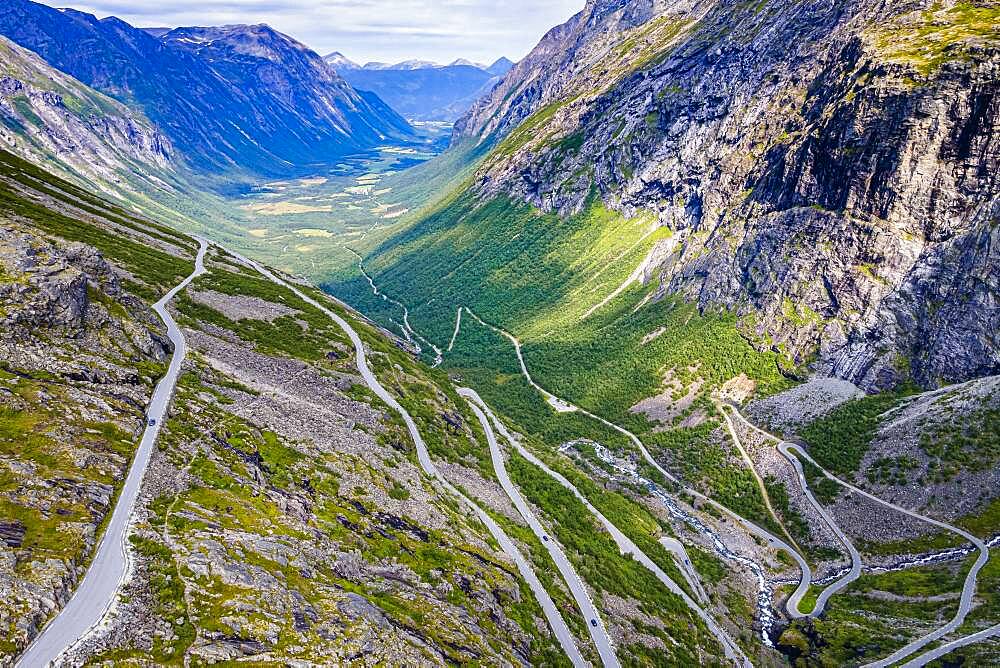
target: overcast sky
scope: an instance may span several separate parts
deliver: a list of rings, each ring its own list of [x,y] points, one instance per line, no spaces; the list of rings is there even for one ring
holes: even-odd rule
[[[379,61],[396,62],[412,58],[449,62],[460,57],[489,63],[502,55],[517,60],[525,55],[548,29],[564,21],[584,6],[584,0],[79,0],[40,0],[46,4],[57,7],[70,6],[102,17],[114,15],[138,27],[165,27],[219,25],[237,23],[266,23],[306,44],[323,55],[338,50],[356,62]]]

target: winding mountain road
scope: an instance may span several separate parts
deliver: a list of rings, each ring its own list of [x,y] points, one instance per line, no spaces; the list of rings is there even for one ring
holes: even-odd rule
[[[946,655],[955,650],[995,637],[1000,636],[1000,624],[994,626],[949,642],[938,647],[901,665],[899,668],[921,668],[931,662]]]
[[[522,372],[529,384],[544,396],[550,405],[560,412],[578,412],[591,418],[611,429],[627,437],[637,448],[646,462],[660,473],[663,477],[676,485],[686,493],[710,505],[744,527],[748,532],[764,541],[769,547],[786,552],[797,562],[801,575],[799,585],[788,600],[792,603],[787,606],[789,615],[795,618],[805,617],[798,609],[798,604],[808,591],[812,581],[812,570],[801,554],[790,545],[765,529],[744,518],[717,501],[686,485],[657,462],[639,438],[628,430],[601,417],[552,394],[537,384],[532,378],[528,370],[522,354],[520,342],[515,336],[504,330],[483,320],[468,307],[464,307],[467,314],[484,326],[505,337],[513,343]]]
[[[709,597],[703,586],[699,577],[691,562],[689,554],[685,546],[678,540],[672,536],[662,536],[658,542],[666,549],[675,555],[680,569],[689,585],[696,594],[703,605],[709,603]]]
[[[781,440],[758,428],[743,417],[732,403],[719,403],[718,408],[725,418],[730,434],[742,454],[745,461],[759,483],[763,483],[749,454],[742,445],[733,425],[728,409],[753,430],[767,439],[776,443],[777,450],[786,458],[796,471],[800,487],[808,500],[850,555],[851,565],[847,573],[826,587],[818,596],[813,609],[808,613],[802,613],[799,608],[801,602],[807,590],[798,589],[790,596],[786,604],[786,609],[790,615],[798,618],[807,617],[819,617],[823,613],[830,598],[859,578],[862,571],[862,563],[860,554],[848,537],[814,496],[805,477],[801,462],[783,447]]]
[[[207,240],[198,238],[200,246],[195,263],[195,271],[172,289],[152,307],[164,322],[174,349],[167,372],[154,389],[147,411],[147,424],[106,529],[89,568],[68,603],[48,624],[19,659],[17,666],[24,668],[39,668],[56,663],[63,654],[86,639],[98,628],[117,601],[116,595],[131,571],[131,556],[126,542],[131,524],[131,516],[138,498],[140,487],[187,352],[186,342],[180,328],[167,310],[167,304],[196,278],[205,273],[204,260],[208,247]]]
[[[359,269],[369,284],[375,296],[394,305],[402,310],[403,314],[402,324],[399,326],[405,338],[417,348],[418,355],[422,351],[419,341],[421,341],[435,351],[435,359],[432,368],[439,366],[443,361],[443,351],[437,346],[425,338],[410,325],[408,306],[380,291],[373,279],[364,268],[362,255],[353,249],[344,245],[345,249],[357,257]]]
[[[902,660],[954,631],[961,625],[972,608],[972,604],[976,591],[978,573],[989,560],[989,549],[985,542],[962,529],[920,514],[875,496],[837,477],[822,467],[806,452],[797,444],[784,441],[776,436],[761,429],[749,421],[734,407],[730,406],[735,414],[752,429],[780,443],[779,449],[787,456],[800,457],[818,468],[824,476],[852,492],[890,509],[960,536],[974,545],[980,554],[966,577],[960,599],[958,611],[951,620],[934,631],[914,640],[885,658],[865,665],[864,668],[885,668]]]
[[[989,559],[989,551],[984,542],[964,530],[916,513],[895,504],[881,499],[837,478],[821,467],[804,451],[797,444],[787,443],[787,450],[800,456],[819,468],[825,476],[853,492],[888,508],[954,533],[958,534],[973,544],[979,551],[979,555],[966,577],[956,614],[951,620],[936,630],[913,641],[881,660],[866,664],[865,668],[885,668],[911,655],[956,630],[964,621],[971,609],[976,590],[978,573],[985,565]]]
[[[826,587],[818,596],[813,610],[809,615],[816,618],[823,613],[830,598],[837,593],[847,587],[861,576],[862,570],[862,562],[860,554],[853,543],[823,506],[817,500],[810,489],[801,463],[787,447],[786,443],[778,443],[777,450],[786,458],[796,471],[800,486],[808,500],[847,551],[851,560],[850,570],[843,576]]]
[[[766,507],[770,514],[782,529],[790,544],[795,547],[797,551],[802,552],[801,548],[787,530],[773,506],[765,484],[747,450],[742,443],[729,416],[720,403],[716,403],[716,407],[723,415],[729,433],[736,447],[754,479]]]
[[[515,438],[482,400],[478,398],[479,406],[490,419],[496,429],[504,438],[521,456],[542,470],[574,495],[603,526],[615,542],[623,555],[630,555],[646,568],[670,591],[681,598],[688,607],[699,616],[720,643],[727,658],[735,664],[747,667],[753,664],[738,645],[693,599],[629,538],[609,520],[565,477],[553,470],[526,448]]]
[[[556,606],[528,562],[513,542],[493,518],[451,484],[436,467],[415,422],[408,412],[382,385],[368,364],[363,341],[349,322],[288,282],[282,279],[259,263],[227,249],[229,253],[271,281],[288,289],[305,302],[316,308],[338,325],[349,338],[356,351],[356,366],[369,389],[402,418],[417,450],[418,462],[425,473],[436,480],[444,490],[459,499],[476,514],[498,542],[503,550],[513,561],[535,595],[556,638],[574,666],[586,666],[585,662]]]
[[[841,480],[822,468],[795,444],[785,442],[748,421],[735,406],[730,406],[737,417],[752,429],[778,442],[778,450],[795,468],[804,492],[811,503],[847,550],[851,559],[851,566],[847,573],[822,591],[812,612],[807,615],[799,611],[799,605],[811,586],[813,573],[800,552],[787,543],[705,495],[685,485],[655,460],[638,437],[626,429],[554,395],[537,384],[531,376],[524,359],[519,340],[509,332],[485,321],[467,307],[459,307],[454,332],[448,350],[452,348],[460,330],[462,309],[482,325],[507,338],[514,346],[521,370],[529,385],[539,392],[557,412],[579,412],[626,436],[639,450],[644,460],[668,480],[678,485],[687,493],[711,505],[744,526],[750,533],[764,540],[772,547],[787,552],[798,564],[801,574],[799,585],[787,601],[786,610],[792,618],[816,617],[823,612],[830,598],[860,577],[862,566],[860,555],[848,537],[815,498],[809,488],[796,453],[821,469],[824,475],[842,486],[886,507],[955,533],[970,541],[979,552],[979,556],[967,576],[963,589],[958,612],[952,620],[937,630],[914,641],[882,660],[868,664],[863,668],[885,668],[913,654],[929,644],[951,633],[961,625],[971,608],[978,573],[989,559],[989,550],[984,542],[961,529],[918,514],[880,499]],[[946,653],[945,647],[957,648],[1000,634],[999,626],[951,642],[911,661],[906,666],[921,666],[933,659]],[[593,512],[598,513],[564,478],[565,483]],[[553,477],[562,478],[537,461],[533,461]],[[502,424],[491,415],[497,423],[498,430],[502,430]]]
[[[513,503],[522,517],[547,550],[575,599],[602,661],[605,666],[620,666],[612,642],[604,625],[603,620],[594,604],[584,583],[556,540],[548,534],[508,476],[502,452],[488,418],[480,407],[485,405],[476,393],[468,388],[459,388],[458,393],[466,399],[479,420],[486,434],[494,469],[502,488]]]

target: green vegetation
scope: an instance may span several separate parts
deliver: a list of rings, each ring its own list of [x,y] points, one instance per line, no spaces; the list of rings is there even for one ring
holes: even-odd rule
[[[821,417],[802,428],[799,434],[809,446],[809,453],[820,465],[835,474],[849,479],[854,476],[878,431],[881,415],[899,406],[906,397],[913,393],[911,389],[900,392],[887,392],[850,401],[838,407],[825,416]]]
[[[985,471],[995,466],[1000,459],[1000,450],[997,446],[997,436],[1000,432],[1000,408],[983,408],[968,415],[962,415],[959,420],[949,420],[945,423],[936,425],[920,433],[920,448],[931,458],[928,475],[933,480],[938,482],[952,480],[960,471]]]
[[[661,62],[672,53],[678,36],[691,24],[690,20],[679,20],[671,16],[659,16],[627,32],[625,38],[613,48],[609,63],[602,63],[615,74],[622,75],[649,67]],[[612,76],[611,81],[616,80]]]
[[[671,370],[687,385],[700,378],[708,389],[744,372],[758,383],[761,393],[769,393],[790,385],[779,373],[775,354],[757,352],[738,334],[734,315],[704,312],[672,296],[648,303],[651,286],[632,285],[599,309],[602,300],[620,287],[656,241],[668,239],[670,230],[655,227],[646,215],[628,222],[594,202],[582,213],[565,218],[540,212],[502,197],[477,208],[469,198],[457,201],[383,246],[367,268],[383,291],[411,305],[410,321],[420,331],[443,348],[451,337],[458,306],[467,306],[488,322],[501,326],[522,338],[526,360],[540,383],[552,392],[640,431],[649,428],[644,419],[628,412],[633,404],[660,391],[665,370]],[[387,302],[373,298],[367,282],[355,281],[332,289],[349,292],[349,299],[382,321],[401,317]],[[661,327],[666,327],[662,336],[646,339]]]
[[[174,556],[168,547],[152,539],[132,534],[130,541],[135,551],[146,558],[146,566],[154,602],[152,612],[161,618],[170,621],[174,633],[178,638],[168,644],[162,636],[154,637],[151,658],[159,664],[181,664],[186,650],[193,644],[196,636],[195,626],[187,616],[187,609],[184,597],[184,585],[174,561]]]
[[[800,456],[796,455],[802,465],[805,476],[810,489],[817,500],[824,505],[829,505],[835,502],[842,492],[844,488],[836,482],[827,477],[823,473],[820,468],[808,460]]]
[[[23,549],[30,550],[36,559],[53,558],[86,562],[91,556],[83,551],[86,543],[81,524],[102,520],[107,508],[73,497],[54,496],[56,508],[41,506],[31,501],[36,480],[62,480],[71,483],[94,482],[114,486],[122,479],[110,461],[106,467],[78,465],[66,441],[67,435],[74,447],[97,453],[112,453],[119,462],[129,460],[135,444],[133,437],[114,424],[70,419],[63,412],[65,407],[74,405],[62,381],[56,379],[30,380],[23,373],[14,386],[14,395],[30,407],[19,410],[9,405],[0,406],[0,456],[32,468],[31,479],[26,479],[11,468],[0,471],[0,517],[21,523],[24,527]]]
[[[803,597],[798,607],[799,612],[806,614],[812,613],[818,601],[818,598],[823,588],[812,584]]]
[[[173,502],[154,504],[158,521],[175,535],[195,537],[211,523],[227,529],[311,541],[317,528],[342,551],[355,549],[373,564],[387,559],[403,564],[430,584],[451,583],[449,601],[473,610],[464,590],[453,586],[474,571],[479,579],[490,557],[460,540],[461,532],[426,530],[404,516],[397,520],[416,528],[411,531],[376,518],[389,508],[371,508],[363,485],[341,485],[341,475],[363,476],[372,485],[384,488],[395,503],[410,500],[412,488],[387,470],[398,467],[398,452],[415,460],[413,446],[402,424],[390,416],[375,437],[389,452],[387,461],[363,461],[355,455],[333,452],[318,454],[306,444],[293,443],[225,412],[225,388],[245,393],[247,388],[197,362],[197,371],[181,377],[179,401],[203,406],[186,420],[170,419],[160,444],[179,465],[185,457],[180,453],[200,438],[203,449],[192,458],[189,470],[200,483],[180,495],[175,504],[187,512],[165,515]],[[388,340],[338,306],[329,305],[354,324],[366,342],[372,367],[411,412],[435,457],[475,465],[489,463],[478,423],[442,373],[426,370]],[[331,362],[321,353],[331,348],[328,337],[312,338],[334,323],[286,290],[248,277],[218,271],[202,280],[197,287],[234,295],[250,295],[301,310],[294,318],[307,324],[296,347],[282,352],[324,368]],[[418,629],[458,663],[463,651],[452,642],[466,633],[421,597],[415,598],[345,580],[324,570],[319,580],[364,595],[396,623]],[[225,623],[212,622],[226,616],[225,608],[214,600],[253,602],[253,593],[199,578],[195,603],[203,628],[231,634]],[[488,567],[485,577],[501,595],[505,612],[532,636],[538,614],[536,601],[522,582],[517,601],[508,597],[505,573]],[[316,521],[308,531],[281,511],[270,495],[257,494],[247,480],[263,479],[267,487],[291,496],[307,494],[314,500]],[[310,601],[319,606],[324,594],[296,572],[243,550],[232,558],[257,564],[271,573],[281,572]],[[186,303],[180,310],[188,317],[203,316],[248,336],[255,334],[246,320],[234,324],[215,311],[207,314]],[[549,640],[532,640],[532,660],[562,666],[563,662]],[[476,619],[485,632],[482,642],[494,642],[502,635],[490,618]],[[449,523],[460,523],[450,498],[435,506],[449,515]],[[258,347],[284,347],[272,331],[271,339],[255,338]],[[370,392],[351,392],[354,398],[381,408]],[[352,364],[353,357],[341,353],[334,366]],[[210,424],[211,438],[202,438],[200,424]]]
[[[405,566],[427,584],[438,588],[449,582],[447,602],[471,611],[483,632],[482,638],[470,639],[467,629],[427,596],[416,596],[366,579],[350,580],[323,562],[309,562],[312,574],[304,577],[301,564],[291,565],[255,551],[247,540],[226,547],[227,560],[260,568],[280,580],[284,589],[293,590],[318,609],[333,605],[343,591],[359,593],[381,609],[393,624],[415,628],[455,663],[463,662],[463,647],[489,642],[495,650],[506,651],[496,620],[476,611],[472,589],[490,588],[507,615],[530,637],[532,662],[565,665],[549,639],[534,637],[535,621],[540,615],[535,599],[518,578],[512,591],[508,573],[491,563],[492,555],[464,542],[463,518],[450,503],[435,503],[436,512],[446,512],[449,530],[429,530],[403,514],[390,523],[384,518],[399,511],[389,507],[373,508],[362,485],[340,485],[344,475],[386,488],[394,503],[408,500],[412,490],[388,471],[399,467],[394,449],[388,448],[386,460],[335,451],[318,451],[307,443],[294,443],[228,412],[220,390],[234,383],[195,358],[195,370],[181,377],[177,400],[198,409],[167,421],[160,443],[169,458],[181,463],[193,452],[189,470],[197,482],[175,498],[162,498],[152,504],[152,526],[189,545],[201,540],[202,531],[235,531],[229,536],[261,535],[272,541],[288,542],[302,555],[357,551],[370,564],[392,561]],[[243,606],[251,639],[266,640],[254,633],[260,594],[253,589],[187,573],[191,611],[204,631],[234,633],[226,619],[233,615],[233,606]],[[312,634],[291,630],[295,622],[290,613],[267,617],[282,624],[278,652],[307,652],[322,641]],[[309,520],[284,510],[282,499],[309,498]],[[399,439],[406,439],[406,432],[387,424]],[[419,374],[411,359],[406,368]],[[363,336],[378,338],[368,327]],[[385,354],[375,349],[372,355],[380,358]],[[303,646],[292,651],[292,640]]]
[[[106,203],[10,154],[0,150],[0,175],[53,198],[58,202],[86,210],[95,215],[123,228],[122,232],[111,232],[99,226],[57,211],[27,197],[5,180],[0,179],[0,213],[26,219],[43,232],[70,241],[79,241],[95,247],[109,259],[119,264],[144,283],[128,283],[129,290],[150,301],[154,301],[164,292],[190,274],[194,270],[193,257],[194,242],[184,237],[165,237],[153,224],[128,218],[108,208]],[[154,247],[148,240],[162,237],[190,253],[190,259],[173,256]]]
[[[805,666],[860,665],[885,656],[922,633],[921,629],[940,623],[954,615],[965,575],[975,557],[960,564],[937,565],[884,574],[864,574],[843,592],[831,598],[825,614],[820,620],[796,620],[781,638],[782,649],[788,652],[794,664]],[[928,597],[944,596],[941,600]]]
[[[869,481],[874,484],[901,486],[907,485],[909,481],[908,473],[918,468],[918,462],[911,457],[905,455],[896,457],[883,457],[874,461],[866,474]]]
[[[774,353],[758,353],[738,334],[735,317],[727,313],[698,312],[697,308],[676,297],[667,297],[637,309],[650,290],[636,285],[587,319],[574,325],[553,330],[549,336],[524,342],[524,355],[534,376],[549,390],[641,433],[650,427],[644,417],[631,412],[630,408],[643,399],[661,393],[667,369],[687,390],[698,382],[700,396],[744,372],[755,382],[761,395],[787,388],[791,384],[779,374]],[[663,332],[649,341],[648,336],[658,331]]]
[[[879,543],[864,540],[855,540],[856,547],[864,554],[879,556],[889,556],[902,554],[932,552],[958,547],[967,543],[959,536],[951,532],[944,531],[917,538]]]
[[[974,534],[984,538],[995,535],[1000,532],[1000,498],[995,498],[982,509],[976,513],[958,520],[957,522],[961,527]]]
[[[260,351],[271,354],[280,354],[310,362],[316,362],[328,359],[333,362],[347,355],[334,350],[339,346],[347,346],[349,342],[341,329],[320,311],[295,295],[291,290],[259,277],[251,277],[220,270],[216,270],[196,280],[193,287],[197,290],[212,290],[223,294],[251,296],[294,309],[295,313],[278,317],[271,321],[248,319],[233,321],[219,311],[195,301],[185,292],[176,297],[175,305],[184,323],[196,327],[199,322],[230,330],[244,340],[255,344]]]
[[[384,292],[410,303],[415,326],[425,335],[439,343],[449,340],[457,306],[466,305],[484,318],[518,333],[552,327],[554,318],[567,323],[577,319],[624,281],[655,241],[671,236],[667,229],[654,229],[653,220],[647,213],[628,221],[594,201],[582,213],[565,218],[539,211],[501,196],[479,207],[472,195],[465,193],[408,230],[382,245],[365,265]],[[373,299],[366,281],[355,281],[335,289],[377,315],[384,313],[385,305]]]
[[[508,135],[501,141],[491,155],[491,159],[501,159],[511,156],[532,140],[537,138],[539,133],[559,110],[571,103],[574,100],[559,100],[550,103],[537,111],[523,121]]]
[[[216,310],[196,302],[184,293],[176,298],[176,308],[183,315],[182,324],[196,326],[198,322],[230,330],[244,340],[256,344],[263,353],[281,354],[310,361],[315,361],[324,358],[323,345],[328,340],[312,330],[307,330],[292,316],[282,316],[270,322],[261,320],[245,319],[235,322]],[[304,340],[317,345],[303,345]]]
[[[719,426],[719,422],[713,419],[691,428],[675,428],[665,431],[647,431],[642,438],[653,454],[666,463],[666,467],[679,474],[682,479],[711,495],[717,501],[738,514],[778,534],[785,532],[767,509],[755,478],[749,469],[735,464],[728,441],[722,441],[727,445],[722,445],[714,439],[713,433]]]
[[[780,375],[774,353],[758,353],[737,333],[735,318],[723,313],[703,313],[673,296],[649,302],[652,286],[633,285],[599,308],[602,301],[625,281],[656,241],[670,238],[670,230],[656,229],[649,217],[626,221],[593,202],[583,213],[567,218],[541,213],[502,197],[480,207],[461,196],[380,248],[366,266],[383,292],[409,303],[412,326],[443,348],[451,338],[459,305],[468,306],[483,318],[516,333],[523,342],[526,361],[537,381],[550,390],[633,430],[670,466],[685,469],[685,477],[736,511],[778,531],[749,472],[730,461],[727,451],[709,436],[717,424],[706,392],[745,372],[764,394],[791,385]],[[579,413],[556,413],[522,377],[511,342],[465,315],[455,347],[445,358],[445,367],[456,381],[473,387],[544,456],[567,441],[586,438],[627,453],[634,446],[620,434]],[[697,397],[691,406],[681,412],[678,421],[700,413],[710,418],[697,427],[662,432],[642,416],[629,411],[640,399],[660,393],[666,369]],[[356,281],[330,288],[383,322],[401,319],[398,309],[372,296],[368,282]],[[626,513],[615,523],[651,554],[663,551],[640,527],[642,519]],[[587,477],[558,457],[549,462],[585,490]],[[674,568],[668,554],[662,563]],[[643,471],[655,480],[658,473]],[[663,326],[660,336],[649,336]]]
[[[695,545],[689,545],[686,549],[693,565],[701,580],[709,584],[714,585],[722,581],[728,573],[727,565],[714,554],[707,551]]]
[[[693,665],[699,663],[697,647],[705,642],[714,643],[701,621],[695,617],[679,597],[666,591],[649,571],[637,562],[621,556],[614,541],[597,525],[593,517],[575,496],[539,469],[518,456],[513,456],[509,463],[511,477],[526,496],[546,512],[554,520],[553,529],[581,576],[594,587],[626,598],[640,601],[645,611],[666,619],[675,620],[668,635],[657,629],[646,630],[666,640],[672,636],[675,642],[668,644],[667,655],[659,660],[676,665]],[[675,623],[679,619],[687,619],[687,624]]]
[[[786,296],[782,302],[782,313],[783,317],[798,328],[803,328],[815,326],[822,324],[823,320],[822,316],[807,305],[803,303],[796,303]]]
[[[934,74],[944,63],[967,58],[971,48],[981,45],[988,46],[1000,43],[1000,7],[991,2],[963,0],[946,7],[938,0],[928,10],[911,14],[896,21],[880,26],[873,31],[874,42],[883,57],[890,61],[908,65],[925,77]]]
[[[856,589],[863,592],[882,591],[905,597],[924,597],[961,592],[967,568],[961,568],[950,565],[937,566],[917,567],[901,571],[886,573],[875,576],[863,576],[857,582]],[[971,560],[967,565],[971,565]]]
[[[767,476],[764,480],[766,490],[774,507],[780,514],[784,525],[799,545],[806,545],[810,542],[811,532],[807,520],[796,510],[791,507],[789,493],[784,483],[773,476]]]

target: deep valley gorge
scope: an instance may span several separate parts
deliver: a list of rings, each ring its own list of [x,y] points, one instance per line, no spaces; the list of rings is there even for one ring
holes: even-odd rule
[[[992,0],[581,0],[557,27],[516,16],[533,49],[500,38],[520,4],[377,1],[369,27],[358,29],[352,3],[236,3],[191,15],[183,3],[102,2],[85,11],[5,0],[0,18],[0,666],[628,666],[963,667],[1000,665],[1000,1]],[[451,29],[470,53],[438,46]]]

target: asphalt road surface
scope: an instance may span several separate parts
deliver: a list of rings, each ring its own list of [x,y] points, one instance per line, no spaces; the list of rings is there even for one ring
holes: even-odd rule
[[[439,471],[430,456],[427,446],[410,414],[381,384],[368,365],[363,341],[348,321],[304,293],[292,284],[280,278],[263,266],[236,253],[227,251],[270,280],[289,289],[299,297],[322,312],[339,326],[348,336],[356,350],[356,365],[365,382],[373,392],[402,418],[417,448],[418,462],[423,470],[438,481],[443,488],[461,500],[474,511],[503,549],[511,558],[539,601],[548,622],[561,646],[575,666],[586,665],[566,625],[554,603],[528,562],[500,526],[489,515],[452,485]]]
[[[474,390],[461,388],[457,391],[469,401],[486,434],[495,471],[502,487],[521,515],[549,553],[570,590],[585,621],[589,632],[597,648],[603,664],[607,666],[619,666],[613,645],[602,620],[583,582],[555,539],[547,535],[547,530],[543,527],[508,476],[504,462],[504,457],[488,418],[480,407],[485,405]]]
[[[109,522],[90,567],[68,603],[35,639],[22,656],[17,665],[24,668],[40,668],[54,664],[63,653],[88,636],[101,622],[116,600],[117,594],[130,569],[129,554],[125,542],[144,474],[149,462],[186,354],[186,343],[180,329],[167,310],[166,305],[194,279],[205,272],[204,259],[208,246],[205,240],[199,239],[200,245],[194,273],[168,292],[153,308],[167,326],[167,334],[175,348],[167,372],[157,385],[147,411],[148,422]]]
[[[973,601],[976,591],[978,573],[989,560],[989,550],[985,542],[960,528],[917,513],[873,495],[835,476],[821,466],[797,444],[783,441],[754,425],[741,414],[736,408],[731,406],[735,415],[752,428],[765,435],[780,442],[779,448],[783,454],[799,456],[817,467],[826,477],[853,492],[885,507],[958,535],[973,544],[979,550],[979,555],[966,577],[960,599],[958,611],[952,619],[934,631],[916,639],[885,658],[865,665],[864,668],[886,668],[915,653],[932,643],[953,632],[961,625],[972,608]],[[918,662],[923,656],[914,659]]]
[[[630,539],[602,514],[569,480],[549,467],[518,441],[483,403],[481,407],[491,420],[496,429],[517,451],[521,456],[540,468],[578,498],[588,510],[605,528],[623,555],[630,555],[647,569],[670,591],[681,598],[688,607],[702,619],[708,629],[719,641],[727,658],[735,664],[746,667],[753,665],[742,650],[708,613],[704,610],[682,589],[647,555]]]

